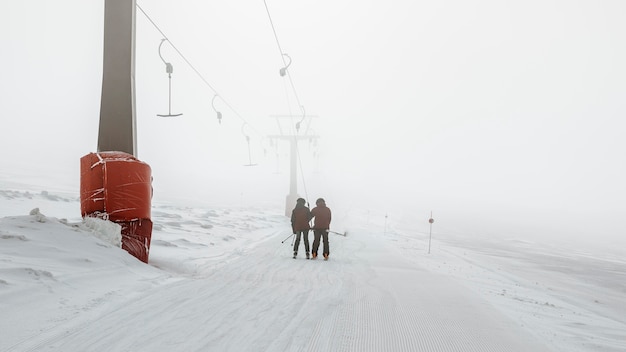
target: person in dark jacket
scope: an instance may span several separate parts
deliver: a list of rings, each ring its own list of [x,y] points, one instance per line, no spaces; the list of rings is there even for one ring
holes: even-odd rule
[[[311,210],[311,214],[314,219],[313,232],[314,230],[314,239],[312,251],[312,259],[316,258],[321,238],[323,241],[323,255],[325,260],[327,260],[329,255],[329,245],[328,236],[331,219],[331,210],[327,207],[324,198],[319,198],[316,202],[316,207]]]
[[[301,236],[303,236],[305,249],[306,253],[306,257],[308,260],[310,256],[309,247],[309,242],[308,235],[310,227],[309,222],[311,219],[311,214],[309,209],[306,205],[306,200],[302,198],[298,198],[297,203],[295,207],[292,211],[291,220],[292,230],[294,235],[296,236],[293,249],[294,253],[292,258],[296,258],[299,247]]]

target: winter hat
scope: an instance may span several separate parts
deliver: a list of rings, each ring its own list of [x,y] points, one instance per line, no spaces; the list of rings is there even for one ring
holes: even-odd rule
[[[325,200],[322,198],[318,198],[316,202],[317,205],[321,204],[325,204]]]
[[[298,198],[297,201],[298,204],[305,204],[306,202],[307,201],[303,198]]]

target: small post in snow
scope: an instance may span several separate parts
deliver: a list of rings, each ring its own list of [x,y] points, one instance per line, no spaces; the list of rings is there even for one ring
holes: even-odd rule
[[[432,217],[432,212],[431,210],[431,215],[429,220],[430,228],[429,237],[429,241],[428,254],[430,254],[431,250],[432,231],[432,224],[434,223],[434,219]]]

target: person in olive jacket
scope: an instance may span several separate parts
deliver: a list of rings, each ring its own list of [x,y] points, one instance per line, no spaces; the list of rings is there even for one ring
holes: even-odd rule
[[[314,240],[312,250],[312,259],[316,258],[321,238],[323,241],[323,255],[325,260],[327,260],[329,255],[329,244],[328,237],[331,219],[331,210],[327,207],[324,198],[319,198],[316,202],[316,207],[311,210],[311,214],[314,219],[313,232],[314,230]]]
[[[296,258],[299,247],[301,236],[303,236],[305,249],[306,253],[306,257],[308,260],[310,256],[309,247],[309,242],[308,235],[310,227],[309,222],[311,219],[311,213],[309,209],[306,205],[306,200],[302,198],[298,198],[296,202],[297,202],[295,207],[292,211],[291,220],[292,229],[292,233],[296,236],[293,249],[293,258]]]

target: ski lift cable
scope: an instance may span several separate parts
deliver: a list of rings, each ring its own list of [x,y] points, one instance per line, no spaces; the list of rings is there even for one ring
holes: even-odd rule
[[[278,48],[280,56],[284,66],[285,72],[288,78],[295,97],[297,102],[299,106],[302,106],[294,84],[291,76],[289,70],[285,70],[291,63],[291,57],[284,52],[280,43],[275,26],[270,13],[268,5],[266,0],[263,0],[265,7],[270,23]],[[289,63],[287,63],[285,57],[289,57]],[[282,70],[281,73],[282,76]]]
[[[308,192],[304,175],[304,169],[297,137],[300,131],[300,124],[305,120],[306,116],[305,109],[301,102],[291,75],[289,70],[287,68],[291,65],[292,61],[291,57],[285,53],[282,49],[272,17],[266,0],[263,0],[273,33],[276,41],[280,56],[284,66],[280,71],[280,76],[287,76],[297,103],[301,110],[302,118],[296,123],[294,123],[293,115],[291,112],[291,108],[290,104],[289,107],[292,125],[296,130],[296,150],[302,182],[305,193],[305,196],[308,200]],[[285,58],[289,59],[288,63]]]
[[[288,96],[287,96],[290,113],[291,118],[292,126],[296,126],[295,127],[297,135],[299,132],[299,128],[301,123],[305,118],[305,111],[303,105],[302,105],[296,90],[295,85],[289,71],[287,68],[291,65],[292,61],[291,57],[283,51],[282,47],[280,43],[274,23],[266,0],[263,0],[264,4],[268,17],[274,36],[284,67],[280,71],[281,76],[287,75],[297,103],[300,108],[301,108],[303,117],[298,123],[294,123],[293,116],[289,102]],[[299,147],[296,143],[296,148],[301,169],[302,169],[302,164],[301,159],[299,155]],[[304,185],[304,176],[301,171],[302,176]],[[289,59],[288,63],[285,58]]]
[[[237,110],[232,107],[229,102],[224,99],[218,92],[213,85],[211,85],[208,81],[196,68],[174,44],[138,3],[136,3],[136,6],[161,35],[164,39],[168,41],[170,45],[178,54],[185,62],[196,74],[213,92],[217,96],[219,96],[223,103],[240,119],[245,123],[248,123],[245,118],[242,117]],[[261,133],[252,125],[250,125],[251,129],[258,134],[261,135]]]
[[[190,67],[204,82],[216,95],[217,91],[203,76],[189,61],[174,44],[152,19],[143,9],[137,2],[136,6],[144,15],[148,20],[157,30],[161,34],[165,40],[167,40],[172,47]]]
[[[290,84],[297,102],[302,111],[303,118],[299,121],[297,127],[303,121],[305,117],[305,113],[303,105],[302,105],[296,90],[295,85],[289,71],[287,68],[291,65],[292,61],[291,57],[283,51],[282,47],[280,43],[274,23],[266,0],[263,0],[264,4],[268,17],[281,58],[284,65],[283,69],[281,69],[281,76],[283,76],[285,72],[290,82]],[[286,61],[285,57],[289,58],[289,62]],[[293,117],[292,120],[293,123]]]

